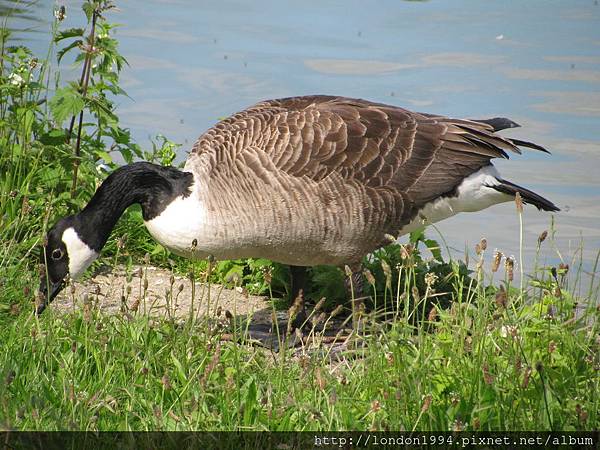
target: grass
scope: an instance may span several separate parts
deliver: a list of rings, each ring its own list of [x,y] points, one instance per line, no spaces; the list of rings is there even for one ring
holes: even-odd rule
[[[122,61],[104,14],[107,2],[88,1],[84,3],[89,22],[87,31],[60,30],[60,18],[52,25],[53,41],[80,40],[83,44],[65,47],[77,51],[86,85],[51,82],[56,74],[50,59],[66,54],[50,45],[49,58],[37,61],[25,47],[11,47],[8,34],[3,31],[0,89],[0,288],[0,429],[45,430],[596,430],[600,424],[600,343],[598,339],[598,288],[593,274],[588,289],[581,289],[581,269],[534,267],[525,273],[522,262],[516,266],[521,275],[518,288],[514,286],[515,260],[496,254],[491,267],[484,265],[487,243],[478,243],[473,271],[457,260],[443,261],[436,242],[416,232],[408,244],[387,246],[365,262],[367,284],[372,295],[368,301],[345,304],[344,311],[353,327],[349,344],[336,359],[327,345],[274,352],[224,337],[233,332],[229,324],[205,320],[176,322],[168,315],[154,319],[130,310],[113,316],[102,313],[89,298],[84,307],[64,313],[51,307],[39,318],[31,312],[39,274],[37,251],[49,222],[82,206],[104,176],[97,168],[100,162],[113,166],[111,153],[120,153],[126,161],[135,156],[168,164],[173,161],[175,144],[161,138],[151,150],[143,152],[120,126],[110,97],[122,94],[109,66]],[[252,292],[286,291],[285,268],[264,260],[219,262],[214,269],[207,263],[193,264],[170,255],[147,236],[138,209],[131,208],[119,223],[103,254],[111,266],[141,261],[224,283],[241,283]],[[322,321],[335,312],[343,271],[319,267],[312,272],[312,298],[329,298]],[[92,39],[97,50],[86,54],[85,43]],[[519,211],[521,241],[524,218]],[[548,244],[540,237],[537,248]]]
[[[428,296],[434,297],[439,280],[431,280],[425,295],[419,295],[414,281],[420,260],[406,260],[402,267],[409,275],[400,287],[401,309],[388,311],[394,320],[384,320],[384,310],[357,310],[354,322],[363,323],[352,334],[351,343],[338,359],[332,359],[330,347],[290,349],[274,353],[259,347],[222,339],[231,327],[204,320],[176,322],[166,316],[152,319],[140,313],[104,314],[89,300],[85,307],[62,313],[52,308],[38,318],[25,308],[14,308],[2,331],[3,352],[0,356],[0,427],[5,429],[170,430],[593,430],[599,426],[598,310],[592,303],[575,315],[576,300],[550,277],[527,290],[473,287],[473,278],[465,278],[452,271],[454,298],[449,310],[428,305]],[[22,274],[14,279],[27,286]],[[533,292],[543,292],[535,298],[528,295]]]

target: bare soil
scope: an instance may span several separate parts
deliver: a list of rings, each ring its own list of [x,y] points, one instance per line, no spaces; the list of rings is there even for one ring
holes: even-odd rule
[[[188,319],[192,313],[194,318],[202,316],[220,316],[228,311],[233,315],[253,315],[262,312],[259,316],[272,313],[272,306],[267,297],[245,294],[241,288],[229,289],[221,285],[204,283],[196,280],[193,284],[189,278],[183,277],[161,268],[134,266],[128,270],[121,265],[114,268],[102,268],[91,277],[80,282],[72,282],[71,286],[63,290],[52,303],[54,308],[65,309],[82,306],[85,297],[95,302],[102,312],[110,314],[122,313],[126,311],[140,311],[154,317],[172,317],[178,319]]]
[[[104,314],[145,314],[155,318],[169,318],[181,322],[190,318],[196,321],[206,319],[217,322],[226,323],[234,319],[236,324],[246,323],[247,336],[251,342],[278,352],[284,341],[286,346],[300,346],[305,347],[306,341],[299,332],[286,337],[287,327],[287,311],[276,311],[272,300],[264,296],[250,295],[241,288],[230,289],[218,284],[209,284],[197,280],[193,283],[189,278],[183,277],[163,268],[135,266],[129,268],[118,266],[113,268],[103,267],[91,277],[81,281],[74,281],[56,297],[51,307],[65,312],[75,308],[83,308],[86,301],[92,303]],[[344,327],[342,318],[328,321],[328,328],[323,332],[311,334],[312,347],[326,348],[332,356],[346,349],[349,330]],[[226,333],[223,339],[230,339],[230,335]],[[314,340],[318,335],[318,343]]]

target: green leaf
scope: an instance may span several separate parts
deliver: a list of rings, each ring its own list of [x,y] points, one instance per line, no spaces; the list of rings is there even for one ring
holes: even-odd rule
[[[73,86],[67,86],[56,90],[54,97],[48,102],[53,116],[56,122],[60,124],[69,117],[79,114],[85,106],[85,102],[80,93],[75,90]]]
[[[32,90],[38,90],[45,89],[46,86],[40,83],[35,81],[31,81],[28,85],[28,87]],[[38,103],[39,105],[39,102]]]
[[[255,378],[252,376],[247,380],[242,388],[242,393],[245,389],[246,394],[242,401],[244,408],[243,407],[244,424],[250,424],[254,421],[256,413],[256,409],[258,393]]]
[[[107,163],[111,163],[114,161],[113,160],[111,156],[108,152],[101,150],[95,150],[94,152],[96,156],[102,159]]]
[[[82,42],[82,40],[76,40],[67,46],[63,48],[57,52],[57,60],[60,64],[60,62],[62,58],[67,52],[83,43]]]
[[[243,271],[244,267],[242,266],[235,265],[228,270],[223,277],[223,281],[226,283],[232,283],[237,284],[243,280]]]
[[[127,164],[131,164],[133,161],[133,154],[128,148],[124,148],[122,147],[118,149]]]
[[[54,39],[55,42],[59,42],[65,39],[71,38],[74,37],[82,37],[84,34],[84,29],[82,28],[72,28],[65,30],[58,33],[57,34]]]
[[[64,130],[60,129],[54,129],[40,136],[39,140],[42,144],[47,145],[58,145],[62,144],[66,142],[66,134]]]
[[[420,227],[419,229],[415,230],[410,233],[410,237],[409,239],[410,243],[415,244],[419,241],[420,241],[424,240],[425,236],[424,231],[425,227]]]
[[[82,8],[85,14],[88,21],[91,21],[93,15],[95,11],[95,6],[93,1],[86,1],[82,6]]]
[[[188,377],[187,378],[187,373],[179,359],[177,358],[173,352],[171,352],[171,359],[173,363],[177,370],[178,376],[181,382],[185,383]]]
[[[440,245],[439,244],[436,240],[430,239],[424,239],[423,241],[433,256],[437,261],[443,262]]]
[[[108,103],[106,98],[101,96],[96,96],[92,97],[88,97],[88,100],[90,108],[99,115],[103,115],[106,120],[110,120],[117,121],[117,117],[112,111]]]
[[[131,140],[131,136],[129,130],[120,128],[116,126],[110,128],[110,136],[114,139],[115,143],[125,145],[130,144]]]
[[[151,255],[155,255],[162,254],[166,253],[166,248],[159,244],[156,244],[152,250],[151,253]]]

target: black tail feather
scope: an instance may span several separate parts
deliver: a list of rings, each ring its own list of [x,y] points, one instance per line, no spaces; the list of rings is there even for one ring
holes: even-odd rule
[[[534,149],[550,154],[548,150],[541,146],[532,142],[509,138],[508,140],[515,144],[515,145],[529,148]]]
[[[472,120],[475,122],[483,123],[488,125],[492,127],[494,132],[500,131],[506,129],[520,127],[520,125],[513,121],[507,118],[497,117],[489,119],[484,119]],[[537,144],[527,141],[517,139],[507,138],[503,138],[515,145],[538,150],[551,154],[548,150],[541,146]]]
[[[507,118],[497,117],[496,118],[486,119],[472,120],[475,122],[485,123],[485,124],[489,125],[493,128],[494,132],[510,128],[520,127],[520,125],[513,121]]]
[[[492,186],[489,186],[496,190],[503,193],[514,196],[519,192],[524,204],[531,204],[535,206],[540,210],[549,211],[559,211],[560,209],[550,201],[539,195],[527,189],[505,180],[499,179],[500,184]]]

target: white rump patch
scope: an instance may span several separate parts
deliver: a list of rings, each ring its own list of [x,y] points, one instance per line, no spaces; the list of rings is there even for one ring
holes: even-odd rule
[[[496,204],[512,200],[512,196],[498,191],[489,186],[499,185],[500,174],[492,164],[484,167],[478,171],[465,178],[457,188],[455,196],[441,197],[425,205],[411,222],[400,230],[399,235],[403,235],[419,228],[423,225],[435,223],[455,215],[461,212],[474,212],[482,210]]]
[[[67,250],[69,261],[69,274],[72,279],[75,279],[82,275],[89,265],[98,257],[98,253],[93,250],[80,239],[73,227],[69,227],[63,232],[62,241],[65,245]]]

